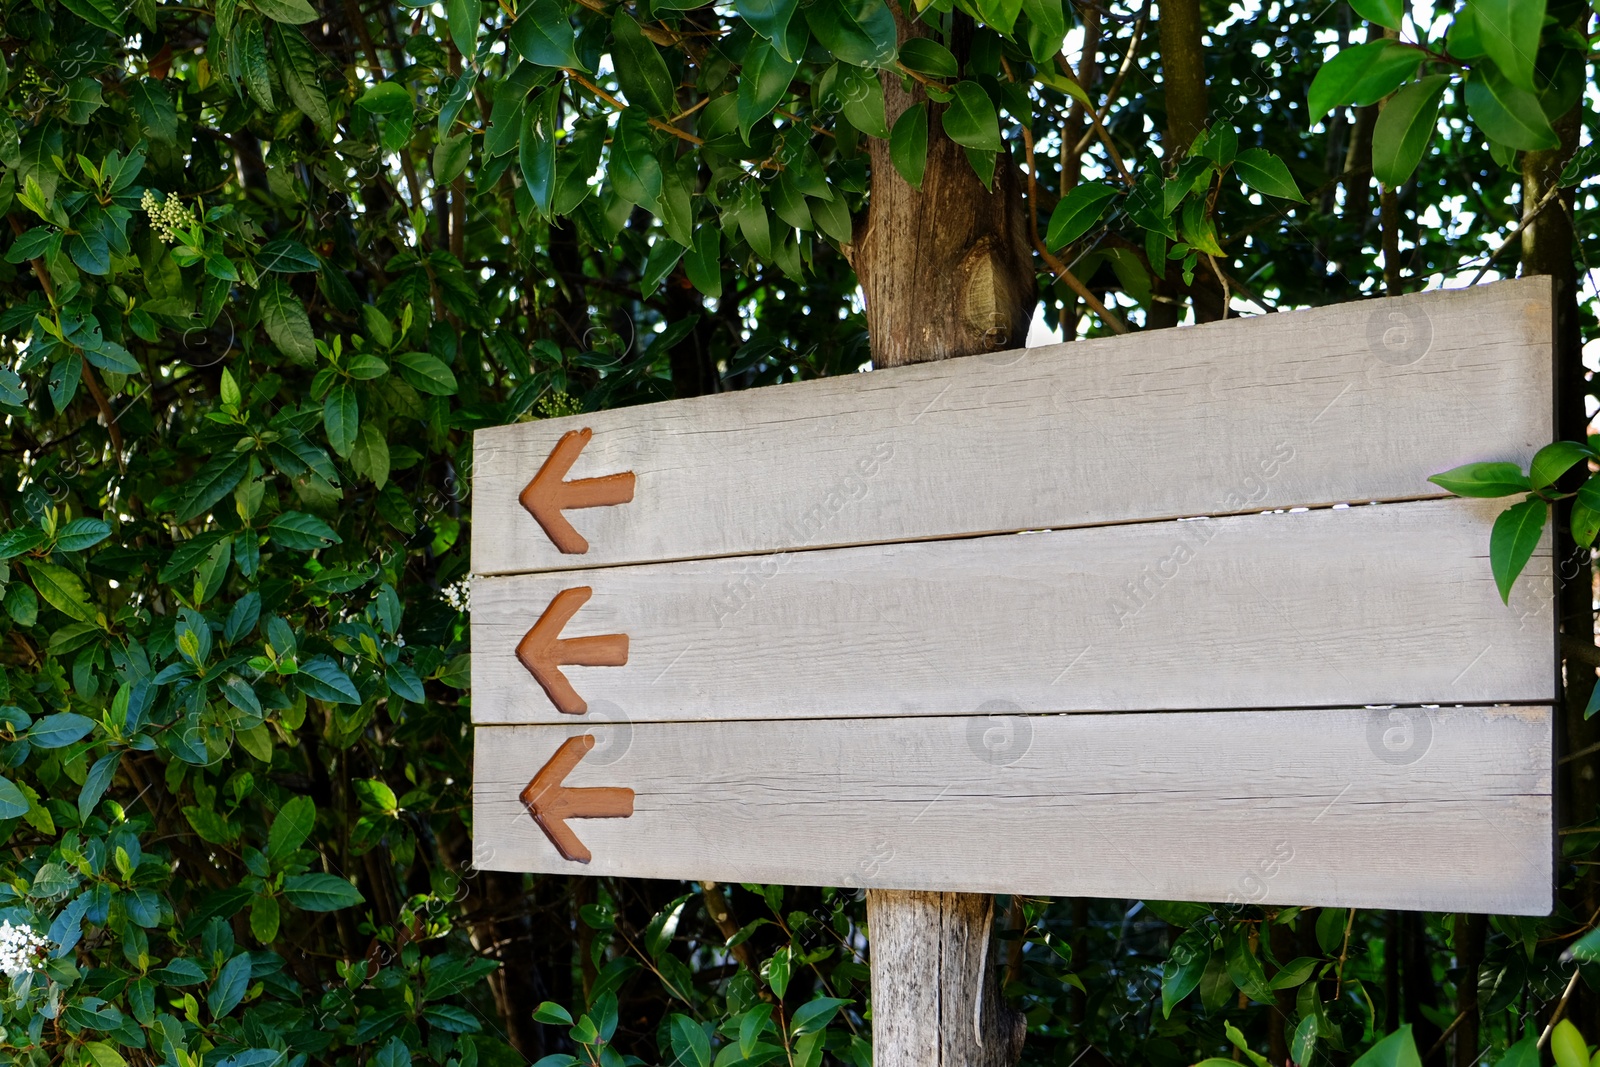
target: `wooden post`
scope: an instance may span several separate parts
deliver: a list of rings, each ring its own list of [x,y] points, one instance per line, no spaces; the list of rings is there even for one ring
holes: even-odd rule
[[[990,895],[912,891],[868,890],[867,903],[872,975],[873,1045],[875,1067],[1011,1067],[1020,1056],[1025,1034],[1025,1019],[1005,1003],[998,987],[996,959],[991,947],[995,899]]]
[[[1006,152],[998,153],[993,191],[983,186],[963,150],[942,133],[938,105],[930,103],[920,84],[906,89],[897,75],[883,75],[887,119],[892,124],[915,103],[929,106],[929,150],[922,189],[912,189],[893,166],[887,141],[871,139],[872,186],[866,218],[859,220],[851,260],[862,284],[874,364],[877,369],[1023,346],[1036,301],[1034,272],[1025,211],[1018,171]],[[871,890],[867,896],[871,947],[874,1063],[879,1067],[1010,1067],[1018,1061],[1025,1032],[1023,1019],[1006,1008],[997,988],[990,951],[994,905],[989,895]],[[899,42],[931,33],[925,23],[907,18],[898,4],[892,4]],[[971,32],[971,22],[958,13],[951,43],[964,62]]]

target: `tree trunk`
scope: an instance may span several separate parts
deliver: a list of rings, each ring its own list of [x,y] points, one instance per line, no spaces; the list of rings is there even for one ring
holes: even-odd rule
[[[1164,144],[1168,161],[1183,157],[1207,123],[1209,106],[1203,43],[1204,21],[1198,0],[1161,0],[1158,26],[1163,94],[1167,117]],[[1156,301],[1146,321],[1149,328],[1165,328],[1178,324],[1183,296],[1188,296],[1197,322],[1214,321],[1225,317],[1226,311],[1221,283],[1203,259],[1194,273],[1192,284],[1184,285],[1179,267],[1173,263],[1151,265],[1164,273],[1156,281],[1155,294],[1166,299]]]
[[[1161,4],[1159,26],[1162,77],[1167,117],[1166,147],[1169,159],[1184,154],[1206,124],[1209,105],[1202,36],[1204,27],[1199,0],[1166,0]]]
[[[941,118],[944,106],[930,103],[919,84],[906,93],[897,74],[883,74],[887,122],[892,126],[908,108],[919,102],[929,102],[928,158],[921,191],[911,187],[892,166],[889,142],[874,138],[868,144],[872,178],[867,214],[858,222],[849,257],[862,287],[874,366],[888,367],[1022,346],[1036,302],[1035,271],[1018,170],[1005,151],[997,156],[993,190],[984,188],[962,148],[944,136]],[[933,34],[925,23],[908,21],[894,4],[900,40]],[[953,51],[963,60],[971,22],[958,14]]]
[[[1474,1067],[1478,1063],[1481,1050],[1479,1045],[1480,1019],[1478,984],[1487,933],[1487,916],[1462,914],[1456,916],[1454,926],[1454,947],[1460,973],[1456,992],[1457,1011],[1460,1021],[1455,1026],[1453,1067]]]
[[[984,188],[962,148],[943,135],[940,105],[929,104],[928,160],[921,190],[913,189],[892,165],[888,142],[873,138],[869,147],[872,181],[867,215],[858,222],[850,257],[862,287],[874,366],[882,368],[1022,346],[1037,299],[1033,258],[1019,173],[1005,151],[997,157],[993,190]],[[872,968],[873,1052],[876,1067],[1012,1067],[1019,1057],[1026,1027],[1022,1018],[1003,1003],[995,976],[997,956],[991,953],[994,900],[989,895],[871,890],[867,899]],[[883,75],[887,119],[891,127],[910,106],[927,100],[920,86],[905,92],[897,75]],[[894,4],[899,40],[932,35],[928,25],[907,20]],[[957,14],[952,51],[964,62],[971,22]]]
[[[1528,222],[1521,236],[1522,274],[1550,276],[1553,286],[1556,410],[1556,438],[1584,441],[1587,431],[1585,369],[1583,365],[1570,189],[1544,203],[1546,195],[1558,185],[1560,172],[1576,147],[1581,123],[1580,108],[1575,108],[1554,123],[1562,144],[1559,148],[1523,154],[1523,217]],[[1564,636],[1587,645],[1594,644],[1593,579],[1587,553],[1577,549],[1569,530],[1570,504],[1556,507],[1554,525],[1559,627]],[[1600,742],[1600,717],[1585,721],[1583,713],[1595,683],[1594,669],[1568,658],[1565,671],[1562,748],[1577,754]],[[1594,819],[1600,806],[1600,786],[1594,753],[1562,766],[1559,784],[1560,826],[1572,826]],[[1586,867],[1566,896],[1570,908],[1587,916],[1600,909],[1600,885],[1592,867]],[[1567,1013],[1581,1029],[1591,1033],[1600,1022],[1600,1000],[1581,982]]]
[[[875,1067],[1012,1067],[1020,1057],[1026,1021],[1004,1003],[999,991],[991,945],[994,897],[978,894],[868,890],[867,902],[872,978],[873,1050]]]

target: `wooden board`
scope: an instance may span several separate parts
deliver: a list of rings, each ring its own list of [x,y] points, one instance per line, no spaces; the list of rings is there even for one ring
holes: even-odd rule
[[[476,750],[474,805],[475,866],[486,869],[756,882],[1540,914],[1551,908],[1551,711],[1546,706],[1488,709],[1353,709],[654,724],[618,723],[479,728]],[[517,797],[567,737],[593,736],[596,745],[566,777],[578,789],[625,786],[635,791],[628,818],[571,819],[567,825],[593,853],[588,866],[560,857]]]
[[[1524,461],[1552,436],[1549,284],[1537,278],[1460,291],[1439,292],[970,358],[477,431],[475,438],[472,572],[488,575],[1252,511],[1267,508],[1441,496],[1426,476],[1473,459]],[[559,493],[555,475],[546,505],[587,551],[564,553],[518,499],[566,435],[587,429],[593,436],[555,464],[574,481],[633,474]],[[589,505],[560,511],[558,495]]]
[[[1426,476],[1475,459],[1524,462],[1552,436],[1549,282],[1530,280],[962,360],[479,431],[475,443],[472,606],[475,862],[480,868],[735,881],[1540,914],[1551,907],[1554,585],[1548,533],[1507,606],[1498,599],[1487,559],[1490,528],[1504,502],[1447,500]]]
[[[1504,502],[1448,500],[1156,523],[485,579],[473,588],[473,715],[476,723],[547,723],[564,717],[517,656],[518,645],[558,598],[594,593],[551,631],[566,640],[622,642],[606,665],[558,668],[583,703],[636,721],[965,714],[997,706],[1028,712],[1550,701],[1556,667],[1548,598],[1548,535],[1508,609],[1498,598],[1487,559],[1489,528]]]

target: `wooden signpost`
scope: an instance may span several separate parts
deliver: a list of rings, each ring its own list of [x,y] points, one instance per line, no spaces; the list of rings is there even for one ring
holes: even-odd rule
[[[1552,904],[1552,710],[1557,674],[1550,547],[1537,552],[1508,607],[1500,602],[1487,560],[1490,526],[1502,503],[1448,499],[1426,476],[1476,459],[1524,462],[1553,435],[1549,285],[1537,279],[952,361],[484,430],[476,434],[472,597],[475,832],[479,865],[491,869],[970,892],[1004,892],[1543,914]]]

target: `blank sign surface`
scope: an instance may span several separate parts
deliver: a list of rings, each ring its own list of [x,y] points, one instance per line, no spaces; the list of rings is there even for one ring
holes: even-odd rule
[[[1506,604],[1488,563],[1491,527],[1507,502],[1451,499],[1427,477],[1472,460],[1525,464],[1552,436],[1550,284],[1528,280],[1020,351],[481,430],[475,437],[472,632],[475,857],[482,868],[689,879],[1534,914],[1548,912],[1552,895],[1552,704],[1557,700],[1556,575],[1548,530]]]

